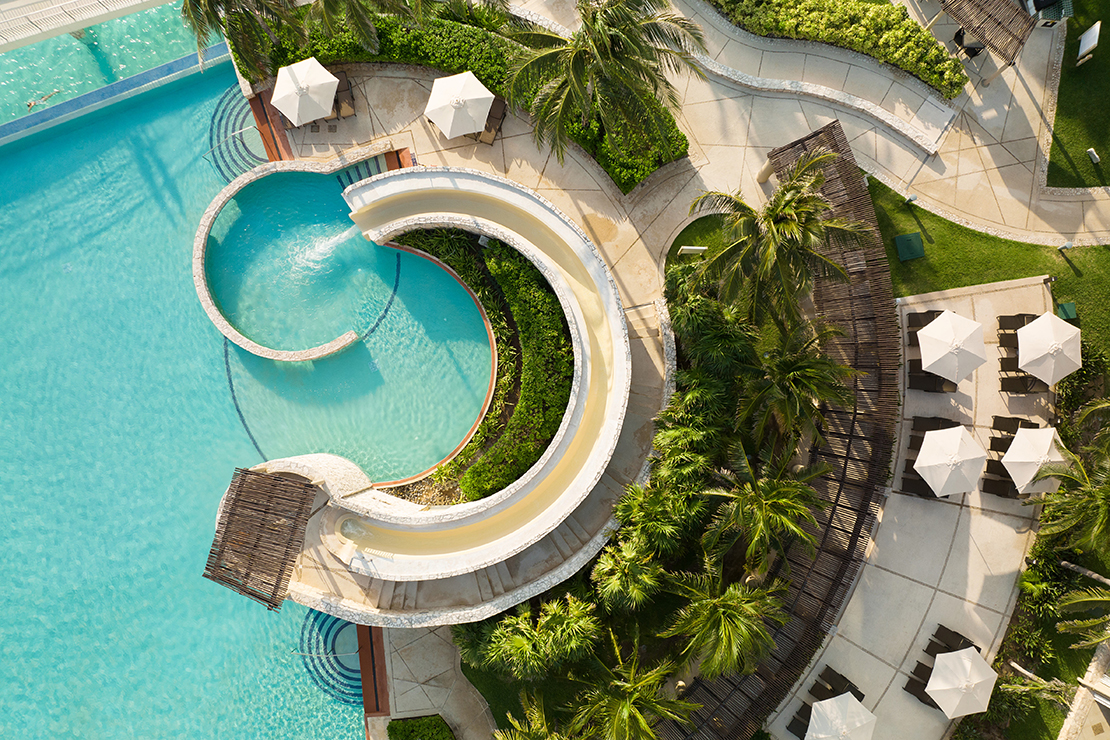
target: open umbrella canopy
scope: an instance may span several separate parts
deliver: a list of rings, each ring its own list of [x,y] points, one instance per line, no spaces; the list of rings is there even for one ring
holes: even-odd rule
[[[830,699],[813,703],[810,722],[804,740],[871,740],[876,724],[876,717],[870,712],[850,693],[845,693]]]
[[[950,719],[974,713],[986,711],[997,675],[975,648],[969,647],[959,651],[942,653],[936,656],[933,670],[925,690]]]
[[[296,126],[300,126],[311,121],[326,117],[330,114],[339,80],[324,68],[313,56],[305,60],[279,69],[272,94],[271,103]]]
[[[914,468],[927,483],[937,496],[968,492],[975,489],[986,462],[987,454],[963,425],[951,428],[926,432]]]
[[[446,138],[450,139],[466,134],[479,132],[484,130],[487,117],[495,96],[469,70],[460,74],[436,79],[433,83],[432,90],[424,114],[439,128]]]
[[[1054,490],[1060,485],[1056,478],[1047,478],[1034,484],[1033,479],[1045,464],[1064,462],[1065,459],[1058,448],[1059,438],[1054,428],[1048,427],[1043,429],[1019,428],[1002,459],[1002,463],[1010,474],[1018,491],[1022,493],[1044,492]]]
[[[1017,331],[1019,368],[1050,385],[1054,384],[1081,367],[1081,357],[1080,330],[1049,311]]]
[[[918,334],[923,369],[957,383],[965,378],[978,367],[986,362],[986,353],[982,325],[946,309],[942,314],[920,330]]]

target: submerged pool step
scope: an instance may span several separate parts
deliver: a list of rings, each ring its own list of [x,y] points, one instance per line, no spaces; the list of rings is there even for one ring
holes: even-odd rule
[[[387,170],[384,153],[382,154],[354,164],[336,173],[336,177],[341,187],[346,188],[355,183],[381,173]]]

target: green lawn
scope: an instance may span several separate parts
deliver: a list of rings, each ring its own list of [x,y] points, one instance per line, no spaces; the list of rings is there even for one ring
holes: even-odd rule
[[[872,178],[869,186],[890,265],[895,296],[901,296],[1040,275],[1050,275],[1056,278],[1052,291],[1056,303],[1075,301],[1085,339],[1102,348],[1110,348],[1110,246],[1076,247],[1064,252],[1050,246],[1028,244],[998,238],[952,223],[917,206],[906,206],[903,197]],[[900,264],[893,243],[894,235],[920,231],[925,243],[925,257]]]
[[[1069,20],[1047,179],[1048,185],[1058,187],[1094,187],[1110,184],[1110,126],[1106,123],[1105,106],[1110,100],[1110,41],[1110,28],[1102,28],[1100,45],[1090,61],[1079,67],[1075,67],[1079,36],[1100,19],[1110,22],[1110,0],[1075,0],[1075,16]],[[1099,165],[1094,165],[1085,152],[1092,146],[1104,161]]]

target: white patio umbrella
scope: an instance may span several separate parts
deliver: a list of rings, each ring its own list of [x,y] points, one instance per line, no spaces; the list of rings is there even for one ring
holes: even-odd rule
[[[1058,479],[1048,478],[1036,483],[1032,481],[1040,469],[1046,464],[1066,461],[1057,447],[1059,438],[1054,428],[1048,427],[1043,429],[1019,428],[1001,461],[1011,476],[1018,491],[1022,493],[1045,492],[1055,490],[1059,485]]]
[[[937,654],[934,667],[925,691],[950,719],[986,710],[997,677],[996,673],[973,646],[962,650]]]
[[[1049,311],[1017,331],[1019,368],[1052,385],[1081,367],[1080,330]]]
[[[914,468],[938,497],[958,493],[970,492],[975,489],[986,462],[987,454],[963,425],[951,428],[926,432]]]
[[[870,712],[849,692],[827,700],[813,703],[810,722],[804,740],[871,740],[876,724],[876,717]]]
[[[484,130],[487,117],[495,96],[469,71],[460,74],[436,79],[433,83],[432,90],[424,114],[439,128],[446,138],[451,139],[465,134],[479,132]]]
[[[975,369],[986,362],[986,353],[982,325],[946,309],[942,314],[920,330],[918,334],[923,369],[957,383],[964,379]]]
[[[296,126],[300,126],[311,121],[326,117],[330,114],[339,80],[324,68],[314,57],[310,58],[279,69],[271,99],[272,104]]]

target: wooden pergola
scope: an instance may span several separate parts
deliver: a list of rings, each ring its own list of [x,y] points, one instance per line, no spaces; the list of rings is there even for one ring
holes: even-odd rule
[[[825,638],[836,625],[862,567],[870,537],[888,483],[901,397],[898,385],[901,339],[886,254],[868,190],[838,120],[769,154],[767,172],[783,178],[801,156],[820,148],[836,152],[839,156],[823,165],[825,180],[820,192],[829,203],[831,215],[866,224],[859,243],[830,243],[821,252],[844,267],[850,279],[818,278],[812,297],[821,321],[841,328],[845,335],[832,339],[823,347],[834,360],[862,372],[850,381],[854,404],[824,410],[823,444],[811,450],[811,461],[828,465],[828,473],[813,482],[815,493],[827,506],[814,513],[818,524],[810,529],[818,544],[815,555],[793,545],[768,575],[768,582],[788,570],[791,576],[782,602],[790,618],[782,626],[770,625],[775,647],[751,675],[723,675],[710,680],[695,678],[684,698],[702,705],[686,725],[667,721],[656,726],[661,740],[745,740],[760,728],[764,719],[786,698]]]
[[[313,501],[319,489],[310,483],[279,475],[236,469],[219,517],[215,534],[203,576],[265,605],[269,610],[278,611],[285,598],[297,558],[301,551]]]
[[[1013,65],[1036,24],[1036,18],[1028,13],[1025,8],[1011,0],[942,0],[942,8],[926,27],[928,31],[946,13],[969,34],[981,42],[1004,63],[999,69],[983,82],[986,87],[1008,67]]]

